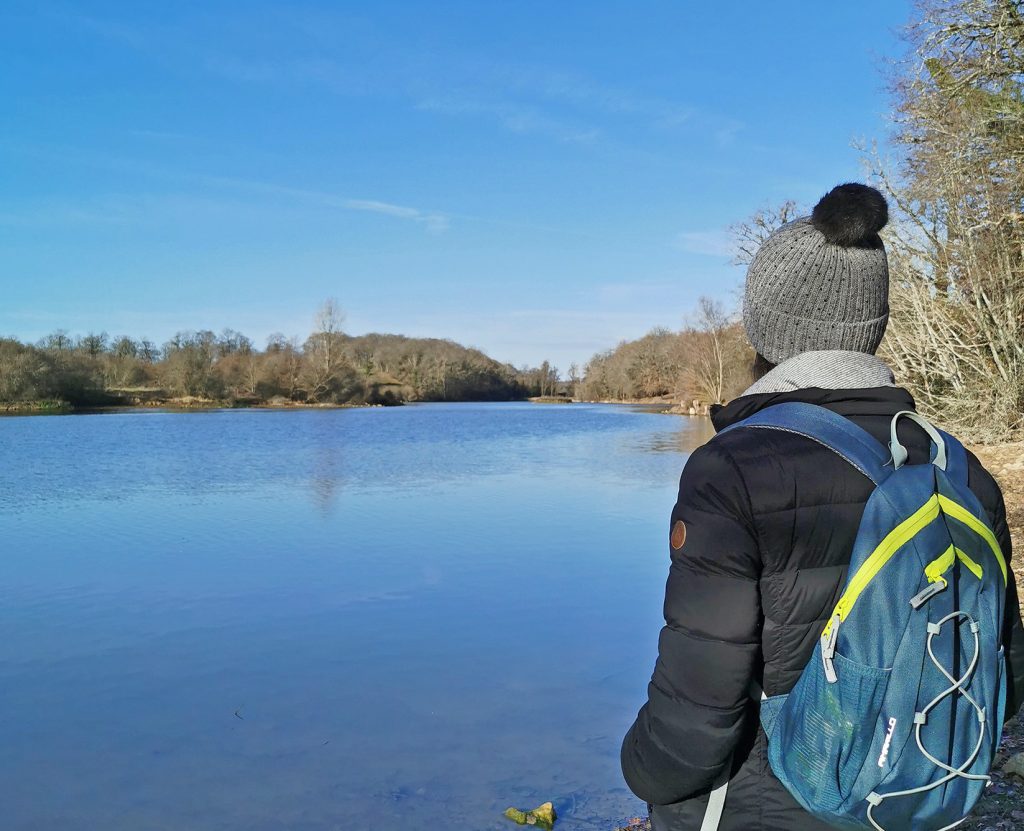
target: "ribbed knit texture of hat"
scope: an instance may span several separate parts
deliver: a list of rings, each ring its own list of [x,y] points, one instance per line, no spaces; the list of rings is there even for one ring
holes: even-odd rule
[[[789,223],[776,230],[760,247],[748,269],[743,308],[743,324],[753,348],[776,365],[806,351],[843,350],[874,354],[884,335],[889,315],[888,296],[889,278],[886,254],[878,233],[887,221],[887,208],[880,192],[863,185],[840,185],[823,198],[812,215]]]

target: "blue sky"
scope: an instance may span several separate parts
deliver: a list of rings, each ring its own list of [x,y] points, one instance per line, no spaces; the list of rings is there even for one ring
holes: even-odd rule
[[[898,29],[909,19],[909,3],[881,0],[855,3],[759,2],[389,2],[63,2],[5,0],[0,13],[0,333],[32,341],[55,329],[133,334],[161,342],[180,329],[235,327],[262,343],[270,332],[305,336],[320,301],[335,296],[347,312],[346,329],[453,338],[516,365],[550,359],[561,369],[656,326],[679,327],[701,293],[732,301],[742,270],[728,264],[726,228],[764,204],[793,198],[809,204],[837,182],[863,177],[855,139],[886,138],[884,60],[899,54]]]

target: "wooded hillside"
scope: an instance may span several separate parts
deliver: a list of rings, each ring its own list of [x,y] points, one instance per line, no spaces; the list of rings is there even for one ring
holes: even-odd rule
[[[693,321],[681,330],[656,329],[636,341],[624,341],[614,348],[594,356],[587,364],[576,395],[589,400],[631,400],[667,396],[679,401],[699,400],[706,403],[721,403],[741,393],[751,381],[750,372],[754,354],[735,315],[728,314],[722,304],[703,297]]]
[[[352,404],[416,401],[509,400],[553,392],[558,372],[546,363],[537,369],[513,367],[493,360],[481,352],[447,340],[414,338],[386,334],[348,335],[341,330],[341,316],[335,303],[329,301],[317,316],[315,330],[303,341],[274,334],[260,351],[247,336],[227,328],[219,334],[207,330],[180,332],[162,346],[125,336],[110,338],[104,333],[73,337],[60,330],[35,344],[26,344],[10,338],[0,339],[0,404],[61,401],[80,406],[159,401],[163,398],[189,398],[231,404],[278,402]]]

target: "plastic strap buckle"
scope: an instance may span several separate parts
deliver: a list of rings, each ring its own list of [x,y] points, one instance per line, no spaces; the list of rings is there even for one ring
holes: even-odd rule
[[[823,635],[821,639],[822,659],[826,679],[830,684],[838,682],[838,677],[834,667],[833,659],[835,654],[837,638],[841,619],[839,615],[834,615],[830,622],[828,633]]]

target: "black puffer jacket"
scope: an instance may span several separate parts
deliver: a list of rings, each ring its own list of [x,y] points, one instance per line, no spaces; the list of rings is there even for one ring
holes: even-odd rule
[[[671,520],[685,522],[685,542],[679,529],[670,547],[671,557],[658,659],[645,703],[622,745],[622,766],[626,781],[636,795],[651,804],[654,831],[697,831],[701,825],[709,792],[731,757],[735,761],[720,831],[824,831],[827,827],[801,809],[772,773],[766,762],[766,740],[749,693],[753,680],[770,696],[790,692],[811,656],[821,632],[840,595],[860,518],[872,487],[870,481],[833,452],[801,436],[780,431],[738,430],[719,436],[692,454],[686,465]],[[897,411],[913,408],[913,400],[905,390],[885,387],[855,390],[812,389],[741,397],[712,416],[718,431],[778,402],[799,401],[821,405],[847,417],[887,444],[890,420]],[[1005,632],[1010,682],[1009,716],[1017,711],[1024,688],[1024,639],[1015,584],[1009,581]],[[996,482],[971,455],[969,484],[985,508],[1009,562],[1011,549],[1002,496]],[[921,429],[904,420],[899,431],[914,464],[928,461],[929,443]]]

